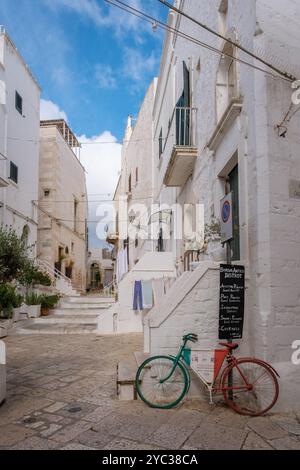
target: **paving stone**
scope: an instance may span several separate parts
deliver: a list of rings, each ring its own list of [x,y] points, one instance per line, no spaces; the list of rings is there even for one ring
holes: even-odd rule
[[[267,440],[270,440],[278,438],[285,437],[287,433],[283,428],[267,417],[257,417],[249,420],[248,425],[252,430],[258,434],[263,438]]]
[[[138,441],[142,439],[146,441],[150,440],[153,434],[157,432],[157,431],[160,426],[160,424],[157,419],[145,416],[137,416],[135,417],[130,417],[130,418],[126,425],[121,428],[118,434],[122,437],[132,440]]]
[[[203,424],[201,427],[196,429],[185,443],[186,446],[197,448],[201,447],[207,450],[237,450],[241,449],[247,435],[246,431],[234,428],[225,427],[221,426],[216,426],[212,424]]]
[[[96,408],[96,406],[92,404],[81,402],[74,402],[70,403],[59,411],[59,414],[64,417],[76,419],[83,418],[93,412]]]
[[[81,444],[99,449],[103,449],[112,439],[112,438],[108,433],[98,432],[92,430],[88,430],[76,437],[76,441],[80,443]]]
[[[179,426],[172,424],[167,423],[161,425],[148,440],[155,445],[163,447],[169,449],[178,449],[182,446],[192,433],[194,429],[193,427],[187,427]]]
[[[300,450],[300,440],[297,439],[292,437],[283,437],[285,438],[275,439],[271,441],[270,440],[270,445],[277,450]]]
[[[48,422],[52,423],[56,423],[63,422],[65,418],[62,416],[52,413],[44,413],[40,415],[40,419],[41,419]]]
[[[64,402],[57,402],[53,404],[44,409],[47,413],[55,413],[60,410],[66,406],[66,403]]]
[[[41,436],[44,437],[48,437],[50,436],[57,431],[62,428],[62,425],[57,424],[53,423],[51,423],[49,427],[44,431],[41,432]]]
[[[58,444],[48,439],[44,439],[37,436],[34,436],[27,439],[26,439],[12,447],[12,450],[51,450],[57,448]]]
[[[163,448],[143,443],[139,443],[135,441],[130,440],[121,438],[115,438],[103,449],[108,450],[160,450]]]
[[[84,420],[96,423],[103,419],[103,418],[107,416],[114,411],[115,408],[114,407],[104,406],[100,406],[102,407],[98,407],[93,411],[87,414],[83,417]]]
[[[89,447],[75,442],[73,443],[67,444],[67,445],[59,449],[62,450],[80,450],[84,451],[89,450],[96,450],[95,448]]]
[[[277,424],[290,434],[292,434],[296,436],[300,436],[300,423],[297,418],[296,415],[276,415],[272,417],[273,422],[277,423]]]
[[[57,442],[66,443],[76,438],[81,433],[90,429],[90,423],[84,422],[80,422],[67,426],[64,428],[51,435],[51,438]]]
[[[0,434],[1,446],[12,446],[17,443],[35,434],[35,431],[32,430],[22,426],[11,424],[9,424],[4,426],[0,426]]]
[[[255,433],[251,431],[250,431],[245,441],[243,446],[243,450],[273,450],[273,447],[268,444],[268,443]]]

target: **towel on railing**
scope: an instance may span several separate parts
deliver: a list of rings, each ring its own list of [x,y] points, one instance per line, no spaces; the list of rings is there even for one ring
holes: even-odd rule
[[[142,291],[143,305],[144,309],[149,309],[153,307],[153,296],[152,281],[150,280],[145,280],[147,281],[142,281]]]

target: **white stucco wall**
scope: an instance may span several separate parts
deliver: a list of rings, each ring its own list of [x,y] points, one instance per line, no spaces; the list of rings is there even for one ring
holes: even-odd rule
[[[220,137],[218,144],[207,147],[218,123],[216,108],[216,82],[220,56],[180,38],[173,42],[167,38],[158,85],[154,110],[154,157],[158,163],[158,154],[156,150],[160,128],[166,129],[175,105],[182,91],[182,60],[190,67],[192,103],[198,110],[197,135],[198,156],[193,175],[182,189],[164,188],[162,184],[170,154],[164,154],[154,177],[158,200],[204,203],[206,223],[214,216],[219,217],[219,202],[224,194],[224,177],[236,162],[239,166],[240,230],[241,262],[247,266],[249,275],[248,288],[246,292],[246,320],[249,324],[241,343],[250,353],[269,361],[281,371],[281,408],[295,407],[300,398],[299,367],[291,363],[292,342],[300,337],[300,287],[299,282],[300,250],[300,201],[289,196],[289,183],[291,179],[300,180],[298,159],[300,114],[295,114],[288,124],[288,131],[285,139],[279,137],[276,127],[284,117],[291,103],[291,87],[288,81],[270,77],[245,65],[237,64],[237,93],[242,102],[241,112],[229,124]],[[227,18],[223,26],[227,36],[234,37],[244,45],[277,65],[283,62],[286,71],[299,71],[299,30],[296,25],[300,12],[300,5],[292,1],[284,2],[229,0]],[[174,315],[169,318],[162,330],[161,344],[171,336],[167,332],[174,330],[173,343],[178,345],[185,328],[195,325],[188,317],[201,310],[195,298],[196,294],[191,293]],[[186,0],[180,4],[189,14],[217,31],[220,24],[219,0],[201,3]],[[182,17],[177,25],[181,30],[220,49],[225,45],[222,41]],[[210,306],[217,315],[218,275],[213,282],[214,286],[207,286],[207,297],[216,304]],[[177,257],[182,253],[182,243],[169,242],[169,246]],[[214,333],[207,324],[206,338],[213,340]],[[237,52],[238,57],[253,63],[252,59],[241,52]],[[155,350],[159,349],[158,332],[152,345]],[[205,316],[198,315],[202,322],[206,323]],[[182,319],[182,333],[177,327]]]
[[[38,172],[39,150],[40,88],[20,55],[6,34],[3,31],[0,35],[0,133],[0,152],[8,159],[0,162],[0,176],[8,179],[10,170],[10,160],[18,167],[18,185],[11,181],[6,189],[0,189],[0,222],[12,226],[20,236],[26,224],[29,228],[28,245],[34,244],[34,253],[36,249],[37,233],[37,212],[32,202],[38,199]],[[16,91],[23,97],[23,110],[22,115],[15,109],[15,95]]]

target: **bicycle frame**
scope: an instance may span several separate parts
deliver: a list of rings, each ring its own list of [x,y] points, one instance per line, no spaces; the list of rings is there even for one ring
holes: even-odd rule
[[[247,390],[251,390],[253,386],[249,384],[246,378],[240,368],[239,368],[237,360],[230,350],[220,350],[227,353],[222,360],[219,365],[212,383],[207,382],[199,373],[196,374],[209,393],[210,400],[210,404],[213,404],[213,394],[220,393],[226,390],[238,391]],[[234,368],[232,367],[236,367],[240,374],[244,382],[245,386],[235,387],[222,387],[222,380],[226,371],[230,368]],[[181,361],[186,344],[189,340],[185,340],[176,356],[171,356],[174,360],[174,364],[172,370],[166,378],[160,380],[160,383],[163,383],[167,381],[172,377],[179,362],[183,365],[189,377],[190,377],[190,372],[186,365],[184,361]],[[222,374],[219,379],[219,384],[216,388],[215,385],[217,383],[220,372],[224,364],[225,358],[229,365],[223,370]]]

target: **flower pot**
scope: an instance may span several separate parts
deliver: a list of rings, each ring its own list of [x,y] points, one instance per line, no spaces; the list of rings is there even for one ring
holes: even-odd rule
[[[28,305],[27,308],[27,313],[29,318],[36,318],[40,317],[41,311],[41,305]]]
[[[226,249],[224,245],[224,248],[219,240],[217,241],[210,241],[208,244],[207,249],[207,253],[210,259],[216,262],[226,261]]]
[[[44,317],[49,315],[49,308],[47,307],[41,307],[41,316]]]
[[[19,310],[20,315],[22,314],[27,315],[28,311],[28,306],[24,303],[23,303],[20,308],[20,312]]]
[[[16,308],[14,308],[13,311],[13,318],[12,316],[13,323],[18,322],[20,318],[20,307]]]

